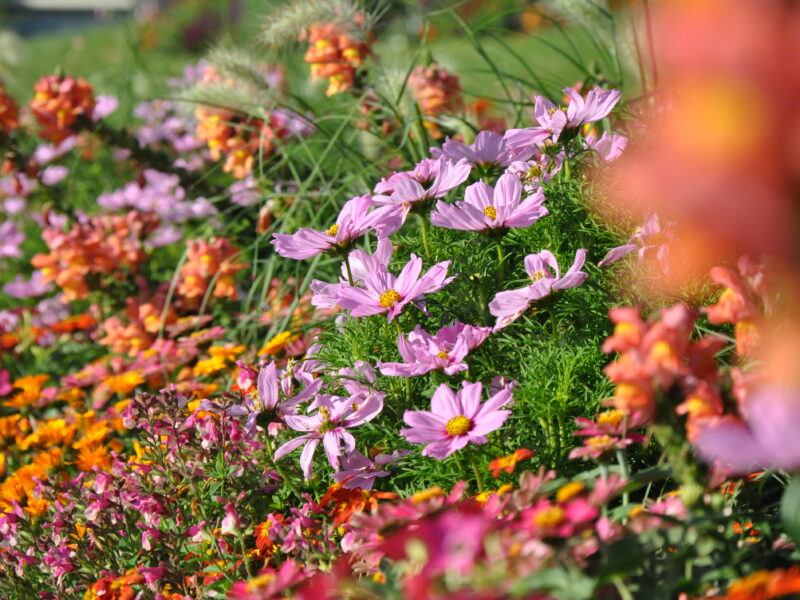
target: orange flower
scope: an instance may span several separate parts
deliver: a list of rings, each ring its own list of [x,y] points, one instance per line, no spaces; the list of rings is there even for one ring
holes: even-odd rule
[[[717,597],[716,600],[766,600],[800,592],[800,567],[794,566],[788,569],[769,571],[765,570],[759,571],[737,580],[730,585],[725,595]]]
[[[92,87],[82,78],[54,76],[41,77],[34,87],[35,95],[30,105],[32,111],[42,129],[39,136],[58,144],[75,133],[71,128],[76,122],[79,117],[90,118],[95,105]]]
[[[18,113],[18,106],[12,97],[5,93],[3,82],[0,80],[0,132],[7,134],[19,126]]]
[[[301,334],[288,331],[284,331],[271,338],[258,352],[258,356],[269,355],[275,355],[279,353],[290,343],[300,338]]]
[[[370,511],[376,508],[380,499],[397,499],[399,495],[389,492],[374,492],[361,489],[350,489],[344,488],[342,483],[334,483],[319,502],[320,509],[332,505],[329,515],[334,516],[334,525],[340,525],[348,521],[354,513]]]
[[[34,405],[40,399],[42,390],[45,382],[49,380],[50,376],[42,374],[23,377],[14,381],[13,387],[22,390],[9,399],[5,400],[5,404],[18,409],[24,407]]]
[[[190,240],[187,245],[187,260],[181,268],[180,272],[181,278],[177,293],[192,304],[198,304],[205,295],[209,286],[214,282],[213,297],[237,299],[237,292],[233,284],[233,276],[248,265],[239,260],[240,252],[226,238],[214,238],[208,242],[199,240]]]
[[[133,370],[106,378],[103,383],[114,392],[124,396],[129,394],[139,385],[146,382],[140,370]]]
[[[510,474],[514,471],[517,464],[522,461],[534,456],[534,452],[524,448],[522,448],[509,455],[495,459],[489,463],[488,468],[492,473],[494,478],[499,477],[500,472],[503,471]]]
[[[101,444],[96,446],[82,446],[79,451],[76,459],[75,464],[79,470],[84,471],[91,472],[95,466],[105,471],[111,470],[111,458],[105,446]]]
[[[193,369],[193,373],[195,376],[208,375],[212,375],[225,369],[227,365],[224,359],[219,356],[213,356],[207,359],[198,361]]]
[[[74,425],[68,425],[64,419],[50,419],[39,422],[35,431],[24,438],[19,444],[20,449],[25,450],[33,446],[42,446],[46,447],[59,446],[70,443],[74,437],[77,427]]]

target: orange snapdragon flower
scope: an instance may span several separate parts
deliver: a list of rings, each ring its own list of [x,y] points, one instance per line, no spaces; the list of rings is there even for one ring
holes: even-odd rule
[[[209,286],[213,283],[212,297],[236,299],[238,295],[235,287],[234,275],[248,265],[240,260],[240,252],[226,238],[214,238],[210,241],[196,240],[189,240],[187,251],[187,260],[181,268],[180,273],[181,277],[178,289],[178,294],[193,304],[198,304],[206,292]]]
[[[40,137],[57,144],[76,133],[72,128],[78,118],[83,117],[90,118],[95,105],[92,86],[82,78],[52,76],[42,77],[34,87],[35,95],[30,104],[30,108],[41,128]]]
[[[534,456],[535,453],[530,450],[523,448],[517,450],[512,454],[495,459],[489,463],[488,468],[491,471],[494,478],[499,477],[500,472],[503,471],[510,474],[515,470],[517,464],[522,461]]]
[[[3,82],[0,80],[0,132],[6,134],[19,127],[19,112],[17,104],[12,97],[5,92]]]

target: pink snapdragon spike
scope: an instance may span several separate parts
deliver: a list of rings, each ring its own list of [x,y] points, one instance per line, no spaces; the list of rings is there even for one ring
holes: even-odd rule
[[[431,402],[432,411],[405,411],[404,421],[411,428],[399,431],[409,442],[427,444],[422,451],[422,455],[443,459],[470,443],[481,445],[488,441],[487,434],[502,427],[509,415],[510,410],[500,410],[512,400],[512,390],[515,384],[510,384],[481,404],[482,383],[469,383],[465,381],[462,389],[456,393],[446,384],[441,384],[434,393]]]
[[[339,457],[343,454],[342,445],[347,453],[355,451],[355,438],[346,430],[372,420],[382,411],[384,394],[380,392],[372,392],[359,405],[350,398],[328,395],[319,395],[315,401],[316,411],[313,415],[287,415],[284,420],[291,429],[307,433],[284,444],[275,451],[275,460],[279,460],[300,446],[304,446],[300,459],[300,463],[306,479],[311,477],[313,455],[321,441],[327,457],[334,469],[338,472],[340,465]]]
[[[409,303],[420,303],[425,295],[440,290],[452,281],[456,276],[447,277],[447,271],[451,261],[444,261],[436,264],[420,277],[423,261],[412,253],[410,260],[403,268],[398,276],[391,274],[382,266],[365,275],[363,282],[364,288],[356,287],[341,283],[337,295],[337,304],[351,311],[351,316],[358,317],[386,313],[390,321],[402,312]]]
[[[422,185],[428,182],[422,181],[413,176],[398,178],[392,183],[393,189],[390,196],[383,195],[373,197],[376,203],[393,206],[402,210],[403,219],[413,210],[426,210],[432,200],[442,198],[452,189],[462,184],[468,177],[471,170],[470,164],[465,158],[453,163],[445,158],[440,158],[433,168],[427,167],[423,171],[435,172],[435,177],[427,188]]]
[[[433,370],[443,370],[448,376],[468,369],[464,360],[470,351],[482,344],[491,332],[491,327],[476,327],[457,322],[453,325],[441,328],[433,337],[419,325],[408,335],[408,339],[401,335],[398,336],[398,348],[405,363],[378,362],[378,367],[383,375],[408,377],[421,375]]]
[[[797,435],[797,430],[800,423],[800,391],[772,384],[763,386],[750,393],[744,401],[742,411],[744,419],[729,415],[710,419],[702,425],[696,443],[697,450],[704,460],[720,464],[728,473],[747,474],[762,468],[776,468],[791,472],[800,471],[800,441]]]
[[[662,228],[659,217],[656,213],[651,213],[647,218],[643,226],[637,229],[635,233],[631,236],[626,244],[613,248],[606,255],[598,264],[599,267],[604,267],[617,261],[634,251],[638,250],[640,261],[644,259],[646,254],[650,251],[655,251],[657,258],[665,271],[668,271],[669,247],[673,237],[674,222],[669,222]]]
[[[323,232],[308,228],[301,228],[294,235],[275,233],[272,242],[279,254],[285,258],[302,259],[310,258],[324,252],[336,252],[344,250],[355,240],[369,231],[375,230],[379,238],[385,238],[398,230],[402,224],[402,217],[391,207],[382,206],[369,211],[375,204],[371,196],[367,194],[352,199],[343,206],[335,224]]]
[[[432,224],[443,228],[485,232],[532,226],[540,218],[550,213],[542,204],[546,199],[541,188],[521,202],[522,186],[519,178],[511,174],[504,174],[499,178],[495,189],[481,180],[467,187],[465,194],[465,201],[450,205],[440,200],[430,218]]]
[[[385,467],[407,455],[410,451],[397,451],[392,454],[378,454],[371,460],[357,450],[354,451],[343,456],[341,460],[341,470],[333,475],[333,479],[347,489],[356,489],[371,490],[377,477],[385,477],[390,474]]]
[[[536,96],[533,117],[538,126],[526,128],[508,130],[505,137],[509,147],[516,149],[540,145],[549,139],[556,143],[564,130],[571,129],[575,131],[584,124],[601,120],[609,114],[621,97],[621,92],[617,90],[604,90],[595,86],[584,98],[575,90],[569,87],[563,90],[570,101],[566,108],[559,107],[542,96]]]
[[[481,131],[476,137],[473,143],[469,145],[447,138],[441,148],[430,148],[431,154],[434,158],[446,157],[453,161],[459,161],[463,158],[474,166],[507,166],[515,161],[523,161],[529,159],[535,151],[534,147],[512,148],[506,143],[506,139],[495,132],[489,131]]]
[[[532,283],[524,288],[499,292],[489,305],[490,313],[498,319],[494,328],[495,332],[514,321],[525,312],[532,302],[547,296],[554,290],[561,290],[580,286],[589,275],[579,269],[585,264],[587,249],[580,249],[576,252],[575,261],[562,278],[558,263],[554,255],[549,250],[544,250],[540,253],[528,255],[525,259],[525,269]]]

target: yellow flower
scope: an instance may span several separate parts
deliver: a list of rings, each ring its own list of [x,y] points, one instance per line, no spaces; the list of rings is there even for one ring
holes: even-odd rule
[[[259,350],[258,354],[259,356],[268,355],[273,355],[277,354],[284,349],[285,346],[294,341],[300,338],[300,334],[289,331],[284,331],[273,337]]]
[[[242,344],[237,346],[213,346],[208,349],[209,354],[213,357],[218,357],[226,361],[230,362],[234,360],[247,349]]]
[[[19,444],[20,449],[25,450],[33,446],[56,446],[71,442],[77,428],[73,425],[68,425],[64,419],[49,419],[39,423],[36,431],[25,437]]]
[[[225,369],[227,365],[224,359],[219,356],[212,356],[212,357],[197,362],[193,370],[194,376],[209,375],[217,373]]]
[[[134,370],[109,377],[104,380],[104,384],[113,391],[121,395],[128,395],[139,385],[146,382],[140,370]]]

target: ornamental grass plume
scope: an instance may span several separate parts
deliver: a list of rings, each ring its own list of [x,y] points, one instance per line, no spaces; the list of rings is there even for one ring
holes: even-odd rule
[[[498,180],[494,188],[481,180],[467,187],[464,201],[451,204],[439,201],[430,218],[432,224],[444,228],[491,233],[501,233],[510,228],[529,227],[548,214],[548,209],[542,205],[546,199],[541,188],[522,201],[522,184],[517,176],[510,174],[503,174]]]
[[[399,431],[409,442],[427,444],[422,451],[422,455],[443,459],[471,443],[479,445],[487,443],[487,434],[500,428],[511,413],[507,410],[500,410],[513,399],[512,392],[515,384],[509,384],[482,403],[481,398],[483,385],[479,383],[471,383],[464,381],[462,389],[455,394],[447,384],[441,384],[434,393],[431,399],[431,411],[405,411],[403,419],[410,428]]]

